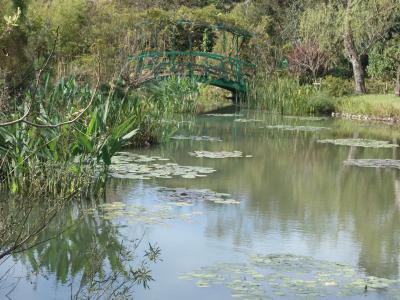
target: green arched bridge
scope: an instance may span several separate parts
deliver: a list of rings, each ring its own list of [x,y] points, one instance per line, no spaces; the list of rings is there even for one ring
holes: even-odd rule
[[[232,99],[238,100],[238,96],[247,92],[250,79],[255,75],[256,65],[240,59],[244,48],[249,51],[248,44],[253,35],[245,29],[227,24],[219,23],[213,24],[188,20],[166,21],[155,23],[147,19],[140,27],[139,33],[141,44],[137,47],[143,51],[134,57],[129,58],[130,65],[129,80],[133,86],[139,86],[150,81],[171,77],[188,77],[200,82],[212,85],[232,92]]]
[[[158,52],[145,52],[137,56],[129,59],[135,64],[135,70],[130,76],[131,85],[139,86],[149,81],[161,79],[174,76],[182,77],[183,76],[191,78],[199,82],[205,83],[228,90],[234,94],[246,93],[249,80],[255,73],[255,65],[239,59],[209,52],[189,51],[180,51]]]

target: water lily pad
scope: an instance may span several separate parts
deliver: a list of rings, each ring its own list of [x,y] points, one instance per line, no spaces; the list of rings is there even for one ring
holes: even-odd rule
[[[195,204],[188,202],[168,202],[167,204],[175,206],[183,207],[186,206],[192,206]]]
[[[233,298],[248,299],[271,299],[267,295],[263,287],[261,280],[263,279],[258,272],[251,267],[244,264],[239,264],[219,263],[214,266],[202,268],[193,272],[182,275],[178,278],[187,278],[192,277],[192,280],[197,280],[196,285],[198,286],[199,280],[202,284],[201,288],[216,285],[223,285],[230,289],[233,292],[231,294]]]
[[[231,195],[226,193],[220,193],[207,189],[197,189],[175,188],[171,188],[160,187],[158,190],[160,194],[160,198],[168,202],[169,204],[176,203],[175,205],[180,206],[188,206],[193,205],[194,202],[204,201],[211,202],[217,204],[227,205],[232,204],[240,204],[240,201],[231,198]]]
[[[249,157],[248,155],[244,156],[243,157],[243,153],[240,151],[222,151],[218,152],[204,151],[196,151],[192,152],[189,152],[190,155],[195,157],[202,158],[212,158],[216,159],[229,158],[236,158]]]
[[[237,201],[233,199],[213,199],[209,201],[212,201],[217,204],[240,204],[240,201]]]
[[[275,129],[287,131],[297,131],[314,132],[324,130],[330,130],[330,128],[326,127],[305,126],[300,126],[282,125],[270,125],[268,126],[261,127],[259,128],[271,129]]]
[[[327,261],[319,260],[309,257],[298,256],[289,254],[278,254],[276,255],[259,255],[251,256],[248,264],[240,264],[218,263],[213,266],[205,267],[182,276],[186,280],[195,279],[207,282],[207,286],[218,285],[223,285],[232,291],[232,297],[242,299],[268,299],[267,295],[272,293],[277,296],[283,296],[289,299],[306,298],[318,299],[327,297],[362,296],[366,293],[373,293],[385,291],[389,291],[391,296],[399,292],[399,281],[370,276],[366,276],[363,272],[350,266]],[[208,279],[203,275],[209,274]]]
[[[384,159],[349,159],[345,161],[344,160],[344,164],[348,166],[364,167],[369,168],[389,168],[400,169],[400,160]]]
[[[208,281],[204,281],[201,280],[197,281],[196,285],[201,288],[209,287],[209,283]]]
[[[383,141],[364,139],[327,139],[325,140],[319,140],[318,143],[328,143],[336,145],[347,146],[365,147],[376,148],[394,148],[399,146],[396,144],[391,144],[391,143],[387,141]]]
[[[310,117],[294,116],[284,116],[284,118],[289,119],[293,119],[301,121],[323,121],[329,119],[326,117]]]
[[[185,140],[202,141],[219,142],[223,142],[221,141],[223,140],[217,137],[205,136],[188,136],[179,135],[171,137],[171,139],[180,140]]]
[[[244,123],[257,122],[264,122],[263,120],[253,119],[235,119],[234,122]]]
[[[223,114],[222,112],[221,114],[215,113],[208,113],[210,114],[205,114],[206,116],[219,117],[238,117],[242,116],[242,114],[238,114],[232,113],[234,114],[227,113]]]
[[[121,152],[112,158],[112,163],[109,170],[109,176],[114,178],[133,179],[142,179],[142,180],[154,178],[162,178],[164,179],[173,178],[173,176],[179,176],[183,178],[192,179],[199,177],[203,177],[215,172],[217,171],[211,168],[194,166],[181,166],[175,163],[157,163],[160,162],[164,162],[169,159],[157,156],[150,156],[140,155],[128,152]]]
[[[130,223],[138,223],[150,225],[161,224],[165,224],[172,220],[180,220],[188,222],[191,222],[194,216],[200,215],[200,213],[195,211],[187,213],[176,212],[173,208],[174,206],[187,207],[193,206],[193,204],[171,202],[161,205],[157,205],[151,208],[147,208],[141,205],[134,204],[129,206],[120,202],[101,204],[100,217],[109,220],[120,218],[126,219]]]

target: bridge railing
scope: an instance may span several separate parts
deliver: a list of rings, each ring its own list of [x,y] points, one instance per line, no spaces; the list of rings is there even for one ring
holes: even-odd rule
[[[202,52],[190,52],[172,51],[170,52],[145,52],[136,57],[131,59],[135,69],[131,76],[132,82],[139,82],[148,79],[171,75],[190,76],[202,77],[204,81],[208,80],[222,80],[235,82],[243,84],[251,77],[255,75],[255,65],[233,57],[228,57],[214,53]]]

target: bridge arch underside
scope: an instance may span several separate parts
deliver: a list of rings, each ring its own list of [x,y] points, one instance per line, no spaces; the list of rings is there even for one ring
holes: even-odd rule
[[[132,85],[139,86],[147,82],[161,80],[173,77],[184,77],[193,78],[193,80],[221,88],[231,92],[233,101],[240,95],[246,94],[249,81],[255,72],[255,66],[235,58],[204,52],[167,52],[162,53],[146,53],[139,56],[132,61],[135,65],[135,72],[130,74],[130,81]]]

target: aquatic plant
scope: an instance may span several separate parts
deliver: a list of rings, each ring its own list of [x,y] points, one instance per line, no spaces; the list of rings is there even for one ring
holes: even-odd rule
[[[163,110],[167,110],[172,111],[179,113],[193,113],[196,111],[196,107],[199,95],[199,88],[196,82],[190,78],[180,77],[173,77],[156,84],[149,86],[149,94],[160,109],[161,106]]]
[[[248,263],[218,263],[212,266],[202,268],[180,275],[179,279],[183,280],[196,281],[196,285],[202,289],[216,285],[223,285],[231,290],[232,297],[242,299],[272,299],[271,295],[293,299],[301,297],[312,298],[359,296],[369,293],[381,292],[386,289],[391,289],[395,291],[392,295],[396,294],[399,289],[399,281],[365,275],[362,271],[350,266],[333,262],[318,260],[313,258],[288,254],[278,254],[262,255],[258,254],[250,257]]]
[[[373,140],[365,139],[327,139],[323,140],[319,140],[316,142],[326,144],[331,144],[343,146],[352,146],[370,148],[395,148],[400,147],[396,144],[391,144],[390,142],[386,141]]]
[[[214,191],[207,189],[197,189],[175,188],[169,188],[161,187],[157,189],[160,193],[163,200],[169,203],[175,203],[180,205],[185,204],[192,205],[196,202],[201,201],[206,202],[210,202],[216,204],[240,204],[240,201],[233,199],[230,194],[214,192]]]
[[[270,74],[260,74],[253,85],[251,86],[248,104],[251,108],[264,109],[275,113],[279,113],[283,115],[287,115],[289,114],[293,115],[310,114],[314,113],[310,107],[310,99],[316,92],[315,87],[308,85],[301,85],[297,79],[286,77],[282,77],[270,78]]]
[[[200,158],[213,158],[217,159],[230,158],[242,158],[240,157],[250,158],[253,156],[249,155],[245,155],[240,151],[221,151],[217,152],[207,151],[195,151],[193,152],[189,152],[189,155]]]
[[[253,119],[235,119],[234,122],[243,123],[259,122],[263,122],[263,120]]]
[[[217,171],[211,168],[194,166],[182,166],[175,163],[168,163],[160,164],[156,163],[150,164],[145,164],[149,162],[160,161],[165,161],[169,159],[158,157],[150,157],[128,152],[121,152],[112,158],[112,163],[109,170],[109,176],[115,178],[138,179],[163,178],[165,179],[172,178],[175,176],[179,176],[188,179],[193,179],[197,177],[204,177],[208,175]]]
[[[203,136],[188,136],[179,135],[171,137],[171,139],[180,140],[187,140],[200,141],[221,142],[222,140],[222,139],[217,137]]]
[[[178,212],[173,209],[174,206],[178,206],[182,207],[189,206],[194,206],[187,203],[180,203],[174,202],[159,204],[150,208],[137,204],[133,204],[127,205],[121,202],[113,202],[111,203],[105,203],[100,206],[101,211],[100,217],[107,220],[123,219],[132,224],[144,224],[149,225],[166,224],[174,220],[179,220],[187,222],[191,222],[194,217],[203,214],[199,211],[184,212]],[[87,213],[94,214],[95,210],[88,210]]]
[[[135,146],[152,143],[165,139],[179,124],[165,122],[160,125],[158,120],[166,120],[173,119],[176,108],[175,104],[157,103],[147,91],[133,91],[124,87],[124,83],[118,82],[112,87],[104,84],[101,91],[97,91],[88,85],[81,86],[75,79],[61,79],[58,83],[53,83],[48,76],[44,84],[38,83],[32,96],[28,91],[24,96],[27,101],[33,97],[36,110],[32,110],[31,114],[27,118],[9,125],[0,127],[0,152],[2,159],[0,163],[0,185],[14,192],[32,190],[32,188],[43,188],[50,192],[59,191],[60,182],[64,182],[65,190],[93,182],[95,168],[97,176],[101,175],[97,166],[103,165],[105,170],[110,165],[112,156],[121,149],[129,145]],[[17,110],[13,116],[0,115],[0,117],[9,119],[13,117],[17,120],[25,112]]]
[[[389,168],[400,169],[400,160],[386,159],[349,159],[343,162],[347,166],[363,167],[370,168]]]
[[[238,114],[234,113],[230,114],[231,113],[208,113],[210,114],[205,114],[206,116],[217,117],[241,117],[242,115],[243,114]]]
[[[330,128],[326,127],[308,126],[303,126],[285,125],[269,125],[267,126],[261,127],[259,128],[271,129],[275,129],[287,131],[299,131],[314,132],[324,130],[330,130]]]
[[[323,121],[328,120],[328,117],[315,117],[309,116],[311,117],[297,116],[282,116],[286,119],[292,119],[302,121]]]

